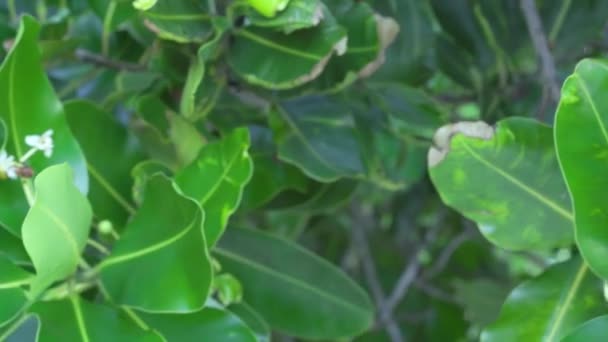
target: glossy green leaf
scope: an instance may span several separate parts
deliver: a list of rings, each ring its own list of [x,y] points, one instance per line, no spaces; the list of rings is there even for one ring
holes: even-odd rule
[[[503,248],[516,250],[527,249],[549,249],[560,246],[567,246],[573,242],[573,221],[567,189],[562,179],[554,150],[551,128],[533,120],[521,118],[511,118],[500,121],[495,128],[481,122],[466,122],[445,126],[438,131],[434,138],[435,145],[429,152],[430,176],[443,201],[477,223],[482,234],[492,242]]]
[[[26,264],[30,263],[29,257],[25,249],[21,240],[7,230],[0,226],[0,257],[5,257],[15,263],[20,264]]]
[[[13,319],[24,307],[28,300],[24,290],[20,287],[29,284],[33,276],[33,275],[16,266],[7,258],[0,256],[0,304],[0,326],[2,326]]]
[[[556,148],[563,174],[571,194],[575,214],[576,230],[576,240],[582,255],[593,270],[604,278],[608,278],[608,266],[606,262],[608,255],[608,234],[605,228],[606,217],[608,217],[608,207],[604,200],[603,186],[606,182],[604,175],[607,169],[605,159],[608,155],[605,151],[608,147],[608,132],[606,128],[608,124],[608,104],[603,95],[608,86],[608,62],[596,60],[584,60],[578,64],[574,73],[564,83],[561,100],[557,113],[555,127]]]
[[[211,23],[212,17],[207,6],[209,2],[203,1],[179,0],[158,0],[154,6],[146,11],[142,11],[141,15],[146,21],[147,26],[161,38],[172,40],[183,43],[188,42],[201,42],[207,39],[213,31]]]
[[[358,145],[354,120],[349,109],[335,99],[323,96],[307,96],[283,102],[278,107],[271,115],[270,122],[279,151],[279,158],[298,167],[309,176],[321,182],[330,182],[343,177],[352,177],[361,175],[365,172]]]
[[[239,128],[227,135],[219,141],[207,144],[200,152],[194,162],[177,173],[175,177],[176,182],[184,194],[192,198],[202,206],[205,212],[205,221],[204,228],[208,246],[213,246],[222,234],[230,216],[239,205],[244,186],[249,182],[253,171],[253,166],[248,150],[250,143],[249,131],[245,128]]]
[[[262,15],[244,2],[235,2],[231,8],[233,17],[245,16],[245,22],[247,26],[266,27],[282,31],[287,34],[300,29],[310,28],[319,25],[323,17],[323,3],[319,0],[291,0],[285,9],[277,15],[271,18]]]
[[[8,130],[4,121],[5,120],[0,119],[0,150],[4,150],[6,143],[8,139]]]
[[[254,171],[251,179],[243,194],[241,208],[246,210],[256,208],[270,201],[282,191],[289,189],[305,192],[309,182],[308,178],[296,167],[281,161],[276,158],[276,147],[272,139],[272,134],[268,128],[259,126],[250,127],[252,143],[250,153],[254,166]]]
[[[386,63],[373,75],[374,79],[378,79],[398,81],[403,81],[416,84],[428,78],[431,73],[428,63],[434,47],[435,39],[433,29],[434,19],[431,13],[427,10],[426,3],[416,0],[406,0],[394,1],[386,0],[378,3],[374,2],[374,7],[384,15],[397,19],[400,30],[395,40],[386,51]]]
[[[130,317],[126,313],[102,304],[95,304],[75,296],[60,301],[40,302],[33,306],[30,311],[38,318],[39,322],[37,341],[42,342],[69,341],[96,342],[116,341],[125,342],[137,341],[146,342],[159,342],[164,341],[158,334],[152,331],[145,331]]]
[[[602,295],[602,282],[592,274],[586,264],[579,257],[567,262],[555,265],[536,278],[523,283],[513,290],[503,305],[498,319],[484,330],[481,336],[481,342],[500,341],[558,341],[580,324],[589,319],[605,312],[605,305]]]
[[[229,310],[236,315],[256,334],[258,342],[270,342],[270,328],[260,315],[251,308],[248,304],[242,302],[238,304],[234,304],[230,305]]]
[[[373,319],[373,307],[366,293],[351,280],[340,270],[309,252],[294,244],[258,231],[230,228],[226,233],[214,251],[223,268],[238,278],[245,288],[244,300],[254,308],[274,328],[298,337],[310,339],[338,339],[356,335],[369,328]]]
[[[130,175],[131,169],[144,158],[136,138],[107,113],[100,109],[91,102],[81,100],[77,100],[66,103],[65,107],[66,115],[74,133],[87,158],[87,168],[89,172],[90,184],[89,198],[96,216],[100,219],[106,219],[119,226],[124,225],[128,217],[136,212],[130,196],[130,190],[133,185]]]
[[[309,29],[299,30],[288,35],[274,30],[250,27],[234,30],[234,40],[231,46],[228,61],[235,73],[250,83],[272,89],[284,89],[293,88],[313,80],[319,76],[335,51],[339,55],[345,52],[346,45],[346,31],[333,20],[324,20],[319,26]]]
[[[369,77],[381,67],[385,60],[385,49],[393,42],[399,31],[399,25],[391,18],[384,17],[376,13],[370,5],[364,2],[352,2],[351,6],[338,10],[335,14],[339,24],[347,30],[348,41],[345,53],[330,60],[324,72],[316,83],[320,84],[322,89],[340,89],[359,78]]]
[[[222,46],[223,38],[229,24],[224,20],[212,20],[215,32],[214,38],[199,47],[196,57],[193,58],[184,87],[180,103],[180,111],[182,115],[190,121],[194,121],[202,118],[207,114],[204,108],[205,102],[201,104],[196,95],[199,90],[202,86],[201,84],[206,72],[206,64],[212,59],[216,57]]]
[[[188,314],[142,314],[141,317],[147,324],[157,330],[164,336],[167,341],[181,341],[185,342],[212,341],[256,342],[258,342],[252,331],[235,315],[226,310],[216,307],[206,307],[200,311]]]
[[[134,16],[135,12],[134,8],[132,5],[132,1],[120,0],[87,0],[89,4],[95,13],[101,20],[108,21],[110,30],[115,30],[120,25]]]
[[[42,66],[37,41],[39,26],[32,17],[23,16],[19,31],[12,49],[0,68],[0,119],[4,120],[8,130],[7,151],[18,159],[25,155],[29,149],[24,140],[26,135],[41,134],[49,129],[53,130],[54,149],[51,157],[47,158],[40,152],[27,161],[36,173],[51,165],[66,162],[74,169],[76,185],[85,194],[88,188],[88,177],[84,157],[68,126],[61,103],[55,94]],[[28,208],[21,184],[16,181],[0,181],[0,223],[17,236],[21,236],[21,225]]]
[[[605,328],[608,326],[608,315],[604,315],[592,319],[584,323],[577,327],[570,333],[564,338],[559,341],[563,342],[600,342],[608,340],[608,329]]]
[[[211,267],[202,227],[203,213],[198,205],[182,195],[171,180],[162,175],[155,175],[148,180],[141,207],[129,223],[120,239],[115,245],[111,254],[98,266],[103,286],[113,300],[120,304],[151,312],[165,312],[180,313],[197,311],[203,307],[210,289],[212,276]]]
[[[72,169],[66,163],[47,168],[35,178],[35,200],[24,221],[22,229],[22,237],[25,248],[31,259],[36,270],[36,277],[32,283],[31,288],[32,293],[36,295],[54,282],[70,275],[75,271],[81,259],[81,254],[87,242],[92,218],[92,209],[87,199],[74,185]]]
[[[173,174],[169,168],[161,162],[154,160],[147,160],[137,164],[131,171],[131,175],[133,179],[133,187],[132,191],[134,200],[140,207],[144,198],[145,192],[145,188],[149,179],[156,174],[160,173],[170,178]]]

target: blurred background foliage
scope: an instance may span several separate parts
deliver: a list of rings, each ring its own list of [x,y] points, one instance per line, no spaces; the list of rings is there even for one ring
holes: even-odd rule
[[[426,156],[435,129],[449,122],[480,119],[491,123],[510,116],[534,117],[551,124],[558,99],[552,93],[582,57],[606,56],[608,2],[600,0],[539,0],[535,2],[553,62],[547,75],[519,0],[455,0],[291,1],[323,13],[323,20],[301,13],[281,21],[282,14],[270,19],[231,1],[160,1],[150,11],[137,11],[128,0],[105,0],[5,1],[0,1],[0,41],[5,42],[0,58],[4,58],[15,32],[18,14],[31,13],[43,23],[40,44],[46,69],[61,100],[76,98],[91,99],[134,130],[151,155],[172,170],[189,163],[204,143],[240,125],[250,127],[255,171],[231,224],[265,230],[305,246],[340,267],[367,289],[378,308],[377,324],[355,341],[394,341],[398,334],[408,341],[462,341],[478,339],[481,329],[495,319],[508,292],[517,284],[538,274],[552,263],[568,258],[570,251],[512,252],[493,248],[479,233],[474,224],[442,204],[428,177]],[[162,14],[176,10],[211,14],[213,20],[181,23],[162,20]],[[378,27],[396,24],[400,27],[393,39]],[[350,37],[344,55],[334,55],[343,36]],[[273,45],[245,38],[253,35],[286,47],[273,52]],[[286,48],[305,56],[301,60],[281,54]],[[276,333],[276,341],[291,339]]]

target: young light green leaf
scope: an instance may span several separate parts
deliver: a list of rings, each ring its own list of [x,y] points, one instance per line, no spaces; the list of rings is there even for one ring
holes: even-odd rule
[[[183,43],[192,42],[203,42],[212,34],[213,30],[211,22],[212,18],[209,10],[207,1],[175,0],[158,0],[154,6],[146,11],[140,12],[142,17],[146,20],[146,24],[150,30],[156,33],[159,37]]]
[[[253,166],[248,151],[250,144],[249,130],[245,128],[238,128],[220,140],[204,146],[199,155],[191,164],[176,174],[175,180],[185,195],[189,196],[202,206],[205,212],[205,221],[204,228],[208,246],[213,246],[222,234],[230,216],[239,205],[244,186],[249,182],[253,171]]]
[[[150,312],[165,312],[180,313],[197,311],[203,307],[210,289],[212,278],[211,266],[203,232],[203,212],[197,204],[180,193],[172,181],[162,174],[156,174],[148,180],[141,207],[129,223],[120,239],[115,245],[111,255],[98,266],[103,286],[113,300],[117,303]]]
[[[270,122],[279,150],[279,158],[298,167],[309,176],[321,182],[331,182],[343,177],[353,177],[363,175],[365,172],[356,135],[355,122],[350,112],[337,100],[324,96],[315,95],[298,98],[282,102],[271,115]]]
[[[36,173],[51,165],[67,162],[74,171],[76,186],[85,194],[88,189],[88,178],[85,159],[68,126],[61,103],[55,94],[43,68],[37,43],[40,27],[32,17],[24,15],[12,49],[0,68],[0,117],[8,127],[7,152],[19,159],[27,153],[29,148],[25,143],[25,136],[35,134],[40,134],[50,129],[53,129],[54,146],[51,157],[47,158],[40,152],[27,161]],[[17,236],[21,236],[21,225],[27,212],[28,207],[21,184],[15,181],[0,181],[0,223]]]
[[[45,342],[63,341],[100,342],[110,341],[123,342],[139,341],[144,342],[160,342],[165,340],[157,333],[150,330],[146,331],[139,327],[135,321],[124,312],[102,304],[95,304],[82,299],[77,296],[73,296],[68,299],[57,301],[40,302],[34,305],[29,311],[39,319],[38,342]]]
[[[22,237],[25,248],[31,259],[36,270],[36,277],[31,284],[31,291],[35,296],[54,282],[70,275],[75,271],[81,259],[81,254],[88,238],[92,217],[92,209],[87,199],[74,185],[72,169],[65,163],[47,168],[35,178],[35,200],[24,221],[22,229]]]
[[[602,283],[589,270],[586,264],[579,257],[564,263],[554,265],[537,278],[524,282],[512,291],[502,307],[499,318],[482,332],[481,342],[504,341],[558,341],[580,324],[587,320],[605,312],[605,304],[602,295]]]
[[[89,197],[96,216],[100,219],[107,219],[119,227],[123,226],[130,215],[135,214],[135,208],[131,199],[130,190],[133,186],[133,182],[130,176],[131,169],[145,157],[134,136],[108,114],[92,103],[82,100],[74,100],[65,104],[66,115],[76,137],[87,157],[87,168],[91,179]]]
[[[253,7],[260,13],[267,17],[274,17],[278,12],[282,11],[286,8],[290,1],[291,0],[247,0],[248,3]]]
[[[141,314],[141,318],[152,327],[160,332],[167,341],[193,342],[204,341],[224,341],[247,342],[258,342],[252,331],[235,315],[219,307],[208,306],[203,309],[195,313],[177,315],[173,314]]]
[[[549,249],[573,243],[573,222],[568,193],[559,171],[550,127],[526,118],[510,118],[500,121],[495,128],[481,122],[463,122],[439,128],[434,138],[435,146],[430,149],[428,157],[431,178],[443,201],[477,223],[483,235],[495,244],[503,248],[515,250],[530,249]]]
[[[134,0],[133,3],[133,7],[141,11],[145,11],[150,9],[156,4],[158,0]]]
[[[608,180],[605,176],[608,171],[606,163],[608,144],[608,105],[603,92],[608,89],[608,62],[598,60],[584,60],[577,65],[574,73],[564,83],[561,100],[557,112],[555,127],[556,148],[563,174],[571,194],[575,214],[576,230],[576,240],[581,253],[591,269],[605,279],[608,279],[608,235],[605,227],[608,214],[608,205],[605,200],[605,188],[608,184]]]
[[[373,319],[373,308],[368,295],[340,270],[309,252],[294,244],[258,231],[230,228],[226,233],[214,251],[224,270],[233,274],[242,282],[245,288],[244,300],[263,316],[273,328],[304,339],[339,339],[359,334],[369,328]]]
[[[296,87],[317,78],[322,72],[334,53],[341,55],[346,49],[346,31],[333,20],[325,20],[319,25],[313,28],[296,31],[288,35],[273,30],[253,27],[239,29],[234,31],[234,41],[231,47],[228,62],[236,73],[250,83],[272,89],[287,89]]]
[[[250,6],[244,2],[235,2],[230,8],[232,17],[237,18],[240,16],[245,16],[246,26],[253,26],[271,28],[289,34],[297,30],[314,27],[320,24],[324,17],[323,4],[320,0],[291,0],[285,9],[277,15],[271,18],[262,15]]]

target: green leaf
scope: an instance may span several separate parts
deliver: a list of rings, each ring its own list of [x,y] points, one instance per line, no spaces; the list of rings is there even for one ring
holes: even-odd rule
[[[87,157],[87,168],[91,178],[89,196],[95,215],[100,219],[108,219],[114,224],[122,227],[130,215],[135,214],[135,209],[131,199],[130,192],[133,182],[130,176],[131,169],[144,158],[136,138],[127,129],[108,114],[100,109],[91,102],[80,100],[76,100],[66,103],[65,107],[66,115],[76,137]]]
[[[237,75],[243,78],[250,83],[272,89],[287,89],[296,87],[317,78],[321,73],[335,51],[339,55],[344,52],[346,43],[346,34],[344,29],[337,24],[333,18],[327,18],[319,26],[309,29],[299,30],[288,35],[272,30],[252,27],[239,29],[234,31],[234,38],[228,57],[228,62]],[[325,10],[329,17],[329,12]]]
[[[209,292],[212,278],[211,267],[202,227],[203,213],[197,204],[181,195],[171,180],[162,175],[155,175],[148,180],[141,207],[129,223],[120,239],[115,245],[111,255],[98,266],[103,286],[113,300],[120,304],[151,312],[192,312],[202,308]]]
[[[158,334],[152,331],[146,331],[141,328],[125,313],[105,305],[91,303],[73,295],[68,299],[60,301],[40,302],[33,306],[30,311],[39,319],[39,330],[37,336],[39,342],[71,341],[94,342],[114,341],[127,342],[135,341],[148,342],[159,342],[164,341]]]
[[[0,227],[0,257],[5,257],[15,263],[22,264],[27,264],[31,263],[23,245],[22,241],[14,235],[10,233],[4,228]]]
[[[202,206],[205,212],[205,221],[204,228],[208,246],[213,246],[222,234],[230,216],[239,205],[244,186],[249,182],[253,171],[253,166],[248,151],[250,143],[249,131],[245,128],[238,128],[219,141],[211,143],[203,147],[194,162],[176,174],[175,181],[186,195],[192,198]]]
[[[608,325],[608,315],[604,315],[592,319],[582,324],[575,329],[560,341],[563,342],[599,342],[608,340],[608,331],[606,328]]]
[[[386,63],[373,75],[374,79],[383,79],[417,84],[428,78],[431,73],[427,60],[432,55],[435,42],[434,19],[427,9],[426,2],[421,2],[417,0],[407,0],[393,1],[387,0],[380,3],[374,3],[374,7],[378,9],[383,15],[388,15],[397,19],[400,31],[394,42],[386,51]]]
[[[25,135],[41,134],[49,129],[53,129],[54,147],[52,156],[48,159],[40,152],[27,161],[36,173],[51,165],[66,162],[71,166],[75,174],[75,183],[82,193],[86,193],[88,188],[88,178],[85,159],[68,126],[61,103],[55,94],[41,63],[37,39],[40,28],[32,17],[24,16],[12,49],[0,68],[0,119],[4,120],[8,130],[7,151],[18,159],[27,154],[28,148],[25,143]],[[21,184],[15,181],[0,181],[0,223],[17,236],[21,236],[21,225],[27,212],[28,207]]]
[[[0,256],[0,327],[13,320],[16,316],[25,306],[28,300],[24,290],[20,287],[30,283],[33,275],[16,266],[5,257]]]
[[[254,308],[274,328],[294,336],[309,339],[339,339],[356,335],[366,330],[371,325],[373,318],[373,307],[367,294],[345,275],[341,270],[294,244],[258,231],[230,228],[226,233],[214,251],[224,269],[237,277],[245,287],[244,300]]]
[[[608,113],[608,103],[604,98],[604,92],[608,87],[608,65],[605,61],[595,60],[584,60],[578,64],[574,73],[564,83],[561,100],[557,112],[555,127],[556,148],[563,174],[571,194],[575,214],[576,232],[576,240],[581,253],[591,269],[602,277],[608,280],[608,245],[608,233],[604,227],[608,216],[608,206],[605,200],[604,187],[607,183],[605,175],[608,168],[605,161],[608,156],[606,152],[608,145]]]
[[[285,190],[289,189],[293,189],[301,192],[305,192],[310,180],[297,168],[281,161],[276,158],[276,147],[272,139],[272,134],[268,128],[259,126],[250,126],[252,144],[250,153],[254,166],[254,171],[251,179],[243,194],[241,209],[247,210],[256,208],[272,200],[276,195]]]
[[[203,118],[207,114],[202,105],[200,105],[196,95],[200,87],[206,72],[206,63],[217,56],[222,46],[224,34],[228,28],[229,24],[224,20],[212,20],[215,31],[214,38],[200,47],[195,58],[193,60],[190,67],[184,87],[180,103],[180,112],[187,120],[194,121]],[[204,106],[205,101],[202,101]]]
[[[4,121],[5,120],[0,119],[0,151],[5,149],[6,143],[8,139],[8,130]]]
[[[87,242],[92,218],[92,209],[86,197],[75,187],[71,169],[66,163],[47,168],[35,178],[35,200],[24,221],[22,229],[23,242],[36,270],[36,277],[32,283],[31,288],[32,293],[36,295],[54,282],[70,275],[75,271],[81,259],[81,254]]]
[[[498,122],[495,128],[481,122],[464,122],[442,127],[435,135],[435,146],[429,152],[430,176],[443,201],[477,223],[483,235],[495,244],[503,248],[515,250],[530,249],[541,249],[546,250],[556,247],[570,245],[573,241],[573,222],[568,193],[560,173],[554,150],[551,128],[533,120],[522,118],[510,118]]]
[[[158,0],[151,9],[141,12],[141,15],[146,21],[147,26],[161,38],[175,41],[183,43],[190,42],[203,42],[212,34],[213,30],[211,22],[212,18],[209,10],[207,1],[175,0]]]
[[[232,13],[231,17],[236,18],[240,16],[245,16],[247,25],[270,28],[281,31],[288,34],[300,29],[310,28],[319,25],[323,17],[323,3],[319,0],[291,0],[286,8],[275,17],[269,18],[260,14],[244,2],[235,2],[230,9]]]
[[[258,313],[253,310],[250,306],[243,302],[239,303],[230,305],[229,310],[236,315],[256,334],[258,342],[270,342],[270,328],[268,325]]]
[[[399,25],[391,18],[384,17],[376,13],[366,2],[353,2],[350,6],[335,12],[338,21],[347,31],[348,40],[345,53],[331,59],[326,69],[317,83],[323,84],[321,89],[339,89],[357,79],[368,77],[377,71],[385,62],[385,50],[395,39],[399,31]]]
[[[257,342],[256,338],[251,330],[235,315],[226,310],[216,307],[207,307],[195,313],[185,314],[141,314],[141,318],[152,327],[157,330],[164,336],[167,341],[193,342],[204,341],[223,341],[246,342]]]
[[[558,341],[580,324],[593,317],[605,312],[605,303],[602,297],[602,283],[589,270],[586,264],[579,257],[567,262],[555,265],[544,272],[541,276],[523,283],[512,291],[502,308],[499,318],[482,332],[481,341],[485,342],[496,341]]]
[[[307,96],[282,102],[271,115],[270,122],[279,150],[279,158],[298,167],[306,174],[312,178],[321,182],[331,182],[343,177],[353,177],[361,175],[365,172],[358,145],[354,120],[348,108],[336,100],[325,96]]]
[[[273,17],[279,12],[284,10],[287,6],[290,0],[246,0],[252,6],[260,13],[267,17]]]
[[[131,173],[133,180],[133,190],[132,188],[133,197],[138,206],[142,206],[141,205],[143,201],[145,192],[145,188],[149,179],[156,174],[159,173],[163,174],[168,177],[171,177],[173,174],[169,168],[161,162],[154,160],[147,160],[137,164],[133,169]]]
[[[105,21],[105,19],[109,14],[109,28],[113,31],[120,25],[134,16],[135,10],[132,5],[131,1],[121,0],[88,0],[89,6],[98,17]]]

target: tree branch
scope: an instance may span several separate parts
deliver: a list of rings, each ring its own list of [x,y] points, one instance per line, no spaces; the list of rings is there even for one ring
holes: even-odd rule
[[[82,49],[77,49],[75,52],[75,57],[79,60],[83,62],[110,69],[114,69],[120,71],[142,72],[146,70],[146,67],[142,65],[120,61],[110,59],[104,56],[96,54],[92,52]]]
[[[369,248],[365,227],[372,227],[374,222],[372,218],[364,214],[360,206],[353,204],[352,209],[352,216],[354,220],[352,235],[354,244],[359,255],[361,262],[364,276],[369,287],[380,314],[386,311],[386,298],[378,277],[374,260]],[[381,322],[385,323],[387,333],[388,333],[392,342],[400,342],[404,340],[399,327],[392,316],[392,309],[389,313]]]
[[[520,6],[524,16],[533,45],[540,62],[541,75],[548,98],[552,105],[556,105],[559,100],[560,92],[554,59],[550,51],[549,46],[535,2],[535,0],[521,0]]]

